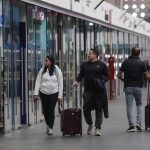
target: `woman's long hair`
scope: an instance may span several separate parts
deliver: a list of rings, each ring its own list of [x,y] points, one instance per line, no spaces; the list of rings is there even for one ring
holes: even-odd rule
[[[49,72],[50,76],[52,76],[54,72],[55,64],[55,58],[54,57],[50,55],[51,56],[47,55],[46,58],[49,59],[50,63],[51,61],[51,66]],[[45,66],[43,71],[42,76],[47,70],[48,66]]]

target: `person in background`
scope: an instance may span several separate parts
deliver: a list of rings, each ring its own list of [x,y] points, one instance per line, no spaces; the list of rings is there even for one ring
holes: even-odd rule
[[[55,116],[55,110],[56,102],[61,103],[61,101],[63,93],[63,80],[62,73],[58,66],[56,65],[55,64],[55,60],[53,56],[46,56],[45,61],[45,66],[41,68],[37,76],[36,83],[35,81],[35,86],[33,100],[36,100],[40,97],[42,103],[42,107],[45,120],[47,125],[46,132],[48,135],[52,135],[53,133],[53,128]]]
[[[149,73],[150,68],[149,63],[149,61],[148,60],[144,60],[144,63]],[[145,76],[143,77],[144,83],[144,87],[147,87],[147,80]]]
[[[103,117],[103,111],[105,117],[108,118],[108,106],[107,95],[105,86],[105,82],[106,82],[109,80],[108,69],[105,63],[98,60],[99,53],[98,50],[94,49],[91,49],[89,52],[88,57],[88,61],[83,63],[81,67],[81,69],[79,75],[73,85],[76,86],[83,78],[84,80],[84,89],[83,100],[84,104],[83,107],[83,111],[86,122],[88,125],[87,134],[90,135],[92,134],[93,123],[91,113],[92,110],[95,110],[95,136],[99,136],[103,133],[101,133],[101,128]],[[94,83],[98,81],[99,82],[95,84],[99,85],[98,84],[102,86],[102,88],[103,89],[99,90],[98,86],[96,87]]]
[[[148,79],[150,78],[148,72],[147,68],[144,63],[140,58],[139,56],[140,54],[140,49],[135,47],[133,47],[131,51],[131,56],[123,62],[119,71],[118,75],[119,79],[123,81],[124,83],[124,88],[126,101],[127,115],[129,126],[129,127],[127,130],[127,132],[142,131],[142,108],[143,110],[142,101],[142,96],[143,78],[143,74]],[[132,113],[133,99],[135,99],[137,109],[136,124],[134,118],[134,117]]]

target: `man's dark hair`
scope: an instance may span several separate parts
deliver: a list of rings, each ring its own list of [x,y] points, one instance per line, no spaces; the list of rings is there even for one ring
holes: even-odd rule
[[[91,49],[89,50],[93,52],[93,55],[94,53],[97,57],[97,59],[99,55],[99,51],[96,49]]]
[[[134,56],[139,56],[140,54],[140,48],[134,47],[133,47],[131,51],[131,54]]]

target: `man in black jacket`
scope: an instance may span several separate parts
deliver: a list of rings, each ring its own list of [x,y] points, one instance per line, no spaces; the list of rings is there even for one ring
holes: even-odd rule
[[[142,130],[141,122],[142,122],[142,101],[142,96],[143,78],[143,74],[145,74],[147,78],[147,69],[144,63],[139,57],[140,53],[140,49],[135,47],[133,47],[131,52],[131,56],[129,56],[129,58],[122,63],[120,70],[118,74],[119,79],[120,79],[124,82],[124,86],[126,102],[127,112],[127,116],[129,124],[129,129],[128,127],[127,132],[133,132],[137,130],[140,131]],[[133,98],[135,99],[137,110],[136,123],[135,123],[133,114],[132,113]],[[123,75],[124,72],[124,77]]]
[[[77,85],[83,78],[84,80],[84,90],[83,99],[84,103],[83,108],[84,116],[86,121],[89,126],[87,132],[88,135],[91,135],[93,126],[93,123],[91,113],[92,110],[95,110],[95,119],[96,117],[95,124],[95,134],[96,136],[100,136],[101,134],[101,128],[103,112],[105,117],[108,118],[108,106],[107,95],[105,86],[105,82],[107,82],[109,78],[108,71],[106,64],[98,60],[99,53],[97,50],[93,49],[91,49],[89,53],[88,58],[89,61],[83,63],[81,67],[80,73],[75,82],[74,85]]]

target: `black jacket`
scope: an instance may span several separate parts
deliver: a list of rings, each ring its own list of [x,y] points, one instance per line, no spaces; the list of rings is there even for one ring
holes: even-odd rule
[[[93,89],[95,92],[95,89],[93,85],[93,79],[96,78],[100,78],[98,79],[105,81],[103,82],[107,82],[109,80],[108,69],[105,63],[100,61],[92,62],[88,61],[84,63],[83,63],[81,67],[81,69],[79,75],[76,80],[76,81],[80,82],[83,78],[84,80],[85,93],[86,92],[91,92]]]
[[[120,70],[122,72],[124,72],[124,86],[127,87],[141,87],[142,89],[143,83],[143,73],[147,71],[147,69],[144,63],[139,57],[135,56],[130,56],[128,59],[123,62],[121,67]]]
[[[105,87],[103,91],[98,91],[96,87],[93,84],[94,79],[97,78],[103,81],[103,82],[107,82],[109,80],[108,69],[105,63],[100,61],[92,62],[88,61],[84,63],[83,63],[81,67],[81,69],[79,75],[76,80],[76,81],[80,82],[83,78],[84,80],[84,91],[87,92],[91,93],[93,94],[93,98],[91,98],[91,101],[94,101],[91,104],[93,108],[93,109],[97,109],[97,110],[101,108],[102,106],[104,114],[104,115],[107,119],[108,117],[108,102],[106,89]]]

